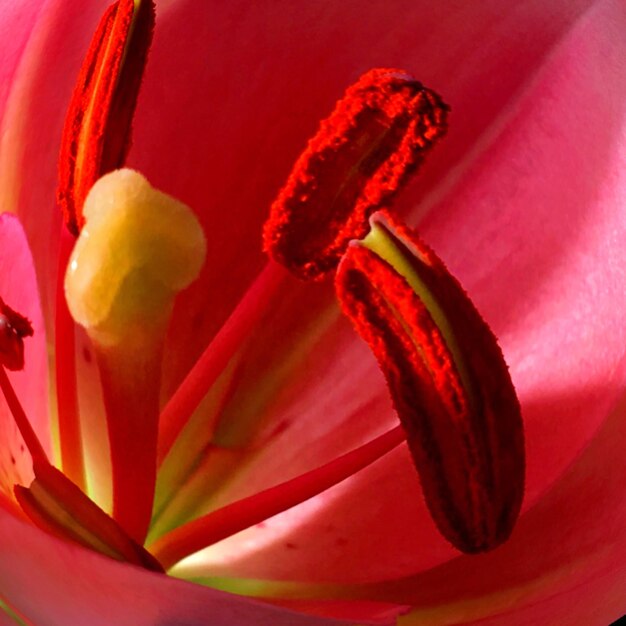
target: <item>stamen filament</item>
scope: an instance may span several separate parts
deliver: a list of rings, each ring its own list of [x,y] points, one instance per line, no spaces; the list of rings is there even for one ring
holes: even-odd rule
[[[4,614],[13,620],[7,623],[18,625],[16,626],[29,626],[29,623],[23,615],[16,609],[0,594],[0,617]]]
[[[288,273],[279,265],[270,261],[261,272],[218,333],[207,347],[169,401],[161,413],[158,452],[158,464],[161,465],[190,418],[235,353],[241,346],[241,337],[249,334],[266,311],[267,307],[275,298]]]
[[[0,387],[5,397],[8,406],[14,418],[15,422],[28,450],[34,462],[49,462],[46,453],[28,419],[7,375],[4,367],[0,364]]]
[[[62,468],[67,477],[85,492],[86,481],[80,420],[76,387],[75,326],[69,312],[64,293],[64,276],[74,243],[74,239],[63,227],[61,235],[56,292],[55,347],[55,365],[58,431],[58,435]]]
[[[373,463],[405,441],[404,431],[400,425],[376,438],[320,467],[285,482],[228,505],[174,530],[162,537],[149,547],[151,551],[163,566],[167,570],[184,558],[196,552],[302,503],[334,486]]]

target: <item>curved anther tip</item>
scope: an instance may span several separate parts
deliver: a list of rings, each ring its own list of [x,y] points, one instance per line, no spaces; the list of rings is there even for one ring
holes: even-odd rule
[[[329,117],[321,123],[320,128],[297,161],[286,183],[273,204],[264,229],[264,250],[275,260],[285,266],[301,279],[316,279],[336,267],[350,240],[363,237],[368,232],[368,217],[378,208],[389,205],[398,191],[422,162],[433,144],[446,133],[448,107],[437,94],[423,85],[403,70],[383,68],[370,70],[348,89]]]
[[[413,232],[380,212],[372,217],[372,231],[365,239],[351,243],[339,266],[336,276],[336,290],[343,310],[373,351],[386,378],[397,414],[406,432],[410,451],[419,474],[427,504],[442,534],[462,552],[473,553],[493,549],[509,537],[519,513],[524,492],[525,470],[524,435],[520,407],[504,358],[495,337],[463,289],[438,258]]]

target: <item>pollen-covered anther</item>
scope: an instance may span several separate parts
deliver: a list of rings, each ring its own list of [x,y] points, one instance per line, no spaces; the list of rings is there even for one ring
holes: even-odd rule
[[[10,370],[21,370],[24,366],[24,354],[23,337],[32,336],[33,332],[32,326],[28,319],[12,309],[0,298],[0,364]]]
[[[73,318],[86,329],[90,336],[100,344],[111,345],[161,329],[169,316],[173,299],[177,292],[186,287],[196,278],[203,264],[206,251],[206,241],[200,224],[189,207],[152,187],[144,177],[133,170],[123,169],[107,174],[95,184],[85,202],[84,212],[86,223],[71,256],[65,280],[67,302]]]
[[[273,259],[284,265],[301,278],[316,278],[335,268],[349,241],[364,236],[368,230],[368,216],[379,207],[389,205],[394,195],[423,160],[427,152],[446,131],[448,108],[437,94],[424,86],[404,71],[396,69],[374,69],[363,75],[344,95],[296,163],[287,182],[274,203],[264,230],[264,248]]]
[[[153,0],[117,0],[105,12],[97,28],[83,62],[66,116],[59,158],[59,182],[57,196],[67,227],[74,235],[78,235],[84,223],[83,204],[89,191],[98,178],[106,173],[123,166],[131,141],[131,125],[154,28],[155,12]]]
[[[364,240],[352,242],[337,271],[336,288],[343,310],[373,351],[386,378],[396,411],[407,434],[408,445],[420,477],[426,502],[441,533],[460,550],[471,553],[492,549],[508,538],[519,513],[524,490],[525,462],[523,430],[519,404],[504,359],[494,336],[456,280],[450,275],[441,261],[411,232],[381,212],[371,218],[372,231]]]

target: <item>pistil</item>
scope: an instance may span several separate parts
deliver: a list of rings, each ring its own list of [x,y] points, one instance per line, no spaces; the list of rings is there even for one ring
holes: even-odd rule
[[[113,470],[113,515],[138,543],[143,543],[150,522],[155,485],[161,360],[165,333],[176,293],[194,280],[203,264],[206,244],[200,225],[188,207],[151,187],[142,176],[130,170],[119,170],[100,179],[87,198],[84,209],[86,221],[69,263],[65,284],[68,305],[74,319],[85,328],[93,344],[101,376]]]
[[[84,457],[76,385],[74,325],[67,309],[63,288],[63,277],[73,242],[69,240],[78,235],[84,224],[83,205],[89,190],[102,175],[123,165],[131,143],[131,126],[154,26],[155,12],[153,0],[117,0],[105,11],[95,32],[81,68],[66,116],[59,158],[59,180],[57,196],[70,236],[64,233],[61,238],[55,324],[55,370],[60,454],[64,471],[82,488],[86,483]]]

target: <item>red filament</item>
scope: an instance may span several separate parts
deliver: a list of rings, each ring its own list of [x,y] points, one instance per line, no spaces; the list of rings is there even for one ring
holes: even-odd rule
[[[151,548],[166,569],[187,556],[295,506],[331,488],[379,459],[404,441],[404,433],[400,427],[395,427],[351,451],[315,469],[244,499],[234,502],[180,527],[163,536]]]

